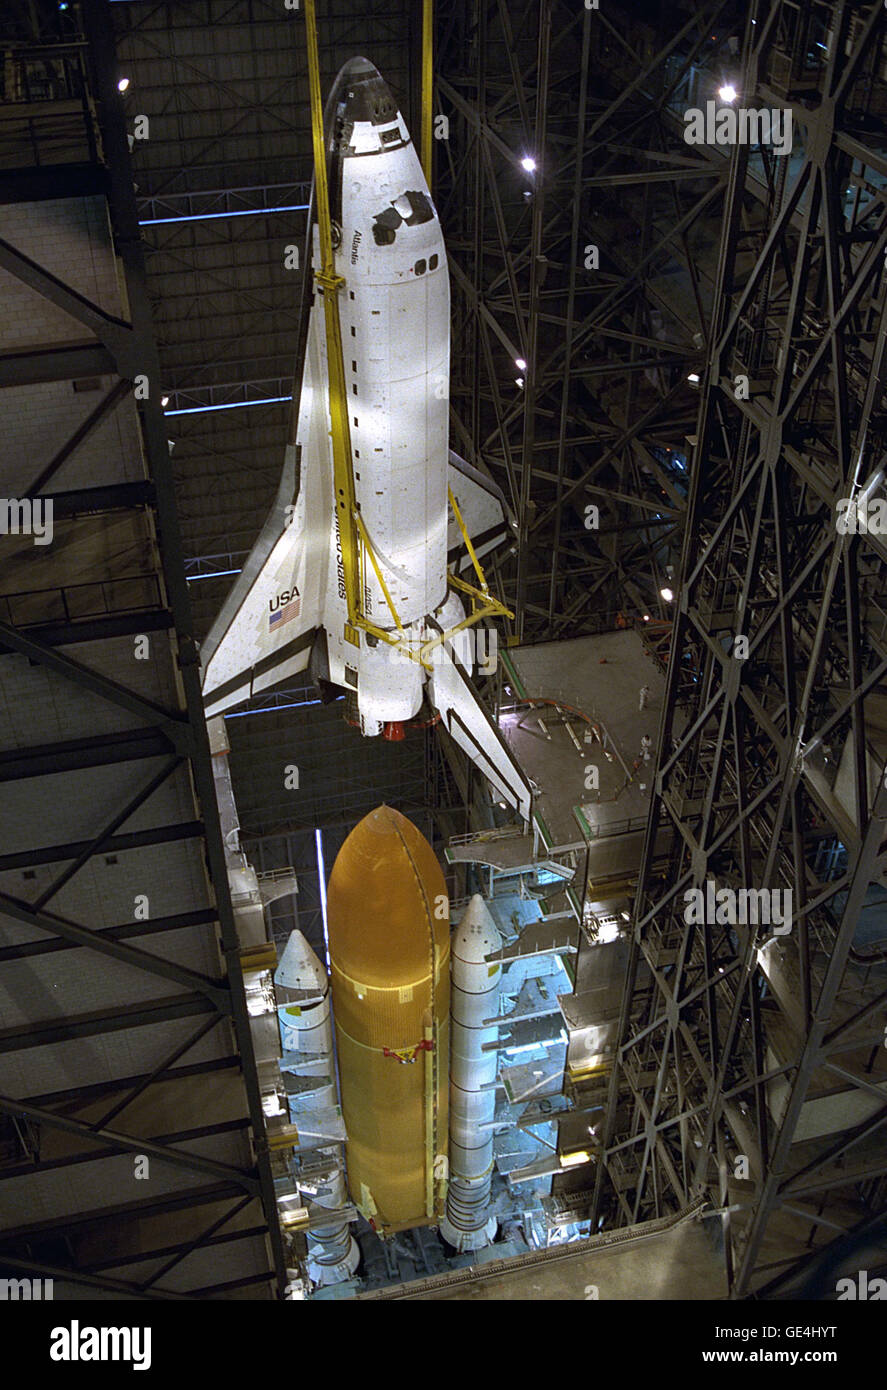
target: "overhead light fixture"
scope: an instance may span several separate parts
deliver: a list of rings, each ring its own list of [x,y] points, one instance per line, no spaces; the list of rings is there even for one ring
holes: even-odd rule
[[[515,358],[515,365],[519,370],[524,371],[527,369],[527,362],[522,358]]]
[[[719,98],[724,102],[729,104],[735,101],[737,97],[737,92],[735,88],[732,84],[725,84],[719,89],[718,94]]]
[[[122,77],[117,84],[118,91],[122,93],[126,92],[130,84],[130,80],[126,77]]]
[[[661,596],[665,601],[670,602],[674,600],[674,594],[671,588],[667,587],[663,587],[660,591]]]
[[[695,372],[692,372],[687,375],[687,381],[693,384],[697,384],[700,382],[700,378],[699,374]]]
[[[515,383],[519,388],[523,389],[525,384],[524,378],[522,377],[515,378]]]
[[[165,408],[168,404],[170,399],[168,395],[164,395],[161,399],[161,405]]]
[[[535,160],[531,156],[526,156],[521,161],[521,167],[527,172],[531,173],[536,171],[537,165]]]
[[[644,622],[648,622],[651,620],[649,615],[650,614],[646,613],[643,616],[643,620]]]

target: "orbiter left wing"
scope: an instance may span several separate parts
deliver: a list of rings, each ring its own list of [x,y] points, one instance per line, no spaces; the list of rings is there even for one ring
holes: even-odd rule
[[[433,671],[429,679],[429,695],[432,705],[439,713],[445,729],[496,789],[528,822],[531,818],[533,793],[528,779],[519,765],[499,729],[487,713],[473,684],[465,669],[447,644],[442,644],[434,653]],[[443,631],[433,619],[427,619],[428,625]]]
[[[288,444],[280,487],[263,530],[202,647],[204,707],[208,718],[244,702],[254,694],[277,685],[306,668],[323,614],[323,601],[331,544],[331,473],[328,396],[322,311],[317,302],[311,306],[295,443]]]

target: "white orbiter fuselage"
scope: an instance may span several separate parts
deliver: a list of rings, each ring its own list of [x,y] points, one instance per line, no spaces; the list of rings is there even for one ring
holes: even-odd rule
[[[461,622],[465,609],[447,585],[447,562],[467,563],[447,494],[450,486],[479,556],[509,534],[502,494],[488,478],[448,451],[449,279],[441,228],[416,151],[389,89],[371,62],[357,57],[342,68],[328,102],[326,125],[331,216],[337,239],[335,271],[345,282],[338,297],[355,503],[408,645],[413,651]],[[315,285],[309,312],[301,391],[277,501],[203,648],[206,715],[216,715],[308,668],[323,694],[350,694],[349,707],[364,734],[396,736],[419,712],[425,694],[451,734],[505,799],[529,819],[532,794],[528,781],[473,690],[465,640],[435,648],[431,672],[363,629],[356,634],[348,622],[342,553],[336,514],[323,291]],[[371,564],[364,564],[363,617],[385,631],[397,631],[391,609]],[[317,227],[312,230],[315,267],[319,264]]]

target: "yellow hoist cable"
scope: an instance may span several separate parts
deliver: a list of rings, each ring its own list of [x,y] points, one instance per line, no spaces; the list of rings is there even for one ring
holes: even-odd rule
[[[358,622],[360,610],[358,540],[355,522],[356,509],[339,313],[338,293],[346,281],[336,274],[332,241],[318,53],[315,0],[305,0],[305,11],[315,173],[321,265],[315,277],[323,292],[329,384],[329,396],[336,510],[343,560],[343,576],[349,623],[353,628]],[[350,635],[346,626],[346,637],[358,646],[357,632]]]
[[[432,179],[432,128],[433,114],[432,110],[433,90],[433,0],[423,0],[422,41],[422,90],[421,94],[422,116],[421,147],[421,161],[427,184],[430,190]]]

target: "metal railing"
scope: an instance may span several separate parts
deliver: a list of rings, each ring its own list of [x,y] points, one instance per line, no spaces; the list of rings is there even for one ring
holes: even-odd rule
[[[99,144],[96,120],[90,95],[84,43],[73,43],[5,49],[0,67],[0,168],[46,167],[50,165],[96,161]]]
[[[503,827],[487,829],[449,837],[447,842],[449,847],[454,847],[470,844],[485,843],[502,839],[521,838],[525,833],[521,827],[511,825]]]
[[[74,622],[126,612],[148,611],[161,606],[162,597],[156,573],[145,573],[112,580],[82,583],[0,595],[0,616],[11,626],[22,627],[58,622]]]

